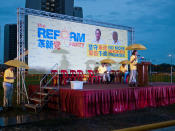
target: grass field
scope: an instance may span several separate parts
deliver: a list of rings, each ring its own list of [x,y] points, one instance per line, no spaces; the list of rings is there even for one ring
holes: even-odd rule
[[[156,74],[152,74],[149,78],[149,81],[154,82],[171,82],[171,77],[170,73],[154,73]],[[175,73],[174,72],[172,79],[174,83],[175,81]]]

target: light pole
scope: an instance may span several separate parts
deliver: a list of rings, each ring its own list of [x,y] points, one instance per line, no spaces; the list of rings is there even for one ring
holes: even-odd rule
[[[152,86],[152,70],[151,66],[152,62],[151,64],[151,59],[149,59],[150,65],[150,81]]]
[[[172,83],[172,62],[173,56],[174,55],[170,54],[167,56],[171,57],[171,85]]]
[[[2,70],[2,60],[0,60],[0,74]]]

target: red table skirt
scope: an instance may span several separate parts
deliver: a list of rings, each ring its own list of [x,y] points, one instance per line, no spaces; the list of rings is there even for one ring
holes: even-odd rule
[[[60,107],[62,111],[70,113],[80,117],[90,117],[103,114],[116,113],[122,112],[126,111],[139,109],[147,107],[152,107],[163,106],[175,103],[175,86],[160,86],[158,87],[153,87],[131,88],[121,88],[105,89],[101,89],[75,90],[60,88],[59,92],[60,98]]]

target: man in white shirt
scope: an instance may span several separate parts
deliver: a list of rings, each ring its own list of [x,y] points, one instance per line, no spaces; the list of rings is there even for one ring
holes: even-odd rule
[[[98,75],[103,77],[103,81],[106,81],[106,75],[107,69],[105,65],[105,63],[101,63],[101,66],[99,66],[98,71]]]
[[[118,39],[118,34],[115,30],[112,35],[113,39],[113,43],[111,44],[116,45],[121,45],[121,44]]]
[[[107,77],[108,82],[109,84],[111,80],[110,75],[111,70],[111,66],[108,62],[106,65],[107,71],[106,77]]]
[[[100,29],[96,29],[95,32],[96,39],[92,42],[95,44],[106,44],[102,41],[104,40],[101,40],[101,30]]]

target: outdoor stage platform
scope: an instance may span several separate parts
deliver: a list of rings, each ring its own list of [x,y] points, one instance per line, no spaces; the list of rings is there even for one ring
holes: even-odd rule
[[[82,90],[74,90],[70,88],[70,84],[69,86],[64,86],[59,88],[59,90],[55,91],[53,96],[50,96],[49,100],[48,107],[54,109],[59,109],[64,112],[67,112],[74,115],[81,117],[90,117],[98,115],[110,114],[111,113],[115,114],[116,113],[123,112],[131,110],[135,110],[147,107],[151,107],[164,106],[175,103],[175,84],[171,85],[172,84],[162,83],[153,83],[153,84],[147,87],[132,87],[132,88],[127,85],[123,84],[85,84]],[[40,86],[29,86],[29,93],[34,92]]]

